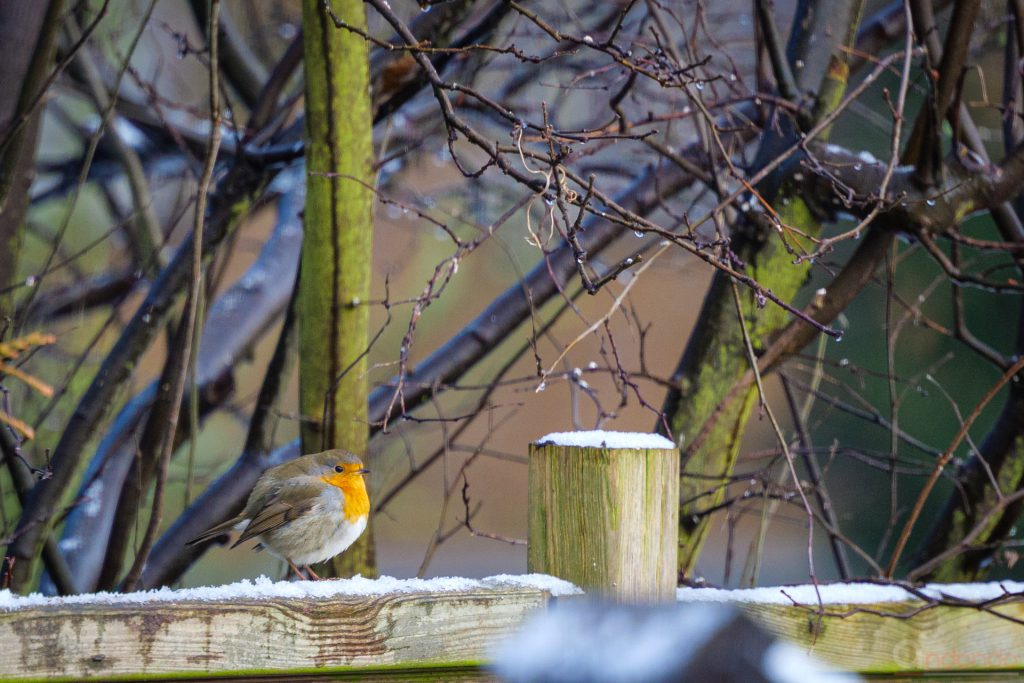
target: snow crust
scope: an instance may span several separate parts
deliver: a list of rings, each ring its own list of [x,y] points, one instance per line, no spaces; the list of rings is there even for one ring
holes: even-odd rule
[[[589,431],[561,432],[551,433],[537,440],[536,444],[550,444],[559,446],[620,449],[673,449],[677,446],[669,439],[661,435],[648,433],[593,430]]]
[[[677,589],[677,601],[686,603],[701,602],[752,603],[791,605],[795,603],[813,605],[820,601],[813,585],[796,585],[732,590],[686,587]],[[920,599],[912,593],[897,586],[862,583],[838,583],[818,585],[822,604],[871,604],[900,602]],[[985,583],[929,584],[921,589],[922,593],[934,599],[952,598],[975,602],[989,600],[1012,594],[1024,594],[1024,583],[1013,581],[1002,581]]]
[[[25,596],[15,594],[8,590],[0,590],[0,612],[30,607],[84,604],[134,604],[175,601],[224,601],[242,599],[305,598],[328,598],[338,596],[372,596],[397,593],[428,592],[453,592],[514,587],[541,590],[557,597],[584,594],[581,589],[568,581],[544,574],[501,574],[481,579],[443,577],[428,579],[401,579],[388,576],[372,579],[359,576],[349,579],[317,581],[275,581],[265,576],[224,585],[176,589],[165,588],[129,593],[92,593],[60,597],[45,596],[36,593]],[[818,604],[818,595],[813,584],[729,590],[725,589],[682,587],[677,589],[677,601],[681,603],[701,603]],[[823,604],[872,604],[901,602],[918,599],[914,594],[898,586],[866,583],[837,583],[818,585]],[[979,602],[1012,595],[1024,598],[1024,581],[1000,581],[984,583],[928,584],[919,591],[934,599],[948,598]]]
[[[243,599],[308,598],[328,598],[340,596],[371,596],[399,593],[426,592],[459,592],[472,590],[516,587],[543,590],[555,596],[573,595],[583,593],[578,587],[566,581],[544,574],[511,575],[503,574],[479,580],[459,577],[449,577],[429,579],[399,579],[387,576],[372,580],[359,576],[349,579],[314,581],[274,581],[265,576],[224,585],[189,588],[176,590],[168,588],[122,594],[105,592],[59,597],[44,596],[39,594],[17,595],[8,590],[0,590],[0,611],[9,611],[27,608],[84,605],[138,604],[175,601],[227,601]]]

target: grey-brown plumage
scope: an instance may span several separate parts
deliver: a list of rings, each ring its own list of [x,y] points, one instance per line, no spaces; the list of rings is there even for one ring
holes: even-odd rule
[[[301,575],[296,565],[308,565],[325,560],[341,552],[354,542],[365,528],[369,510],[369,502],[363,477],[367,472],[357,455],[337,449],[300,457],[267,470],[261,475],[249,496],[246,506],[239,515],[209,529],[187,543],[193,545],[217,538],[244,524],[240,537],[232,544],[232,548],[247,540],[257,539],[261,546],[285,560]]]

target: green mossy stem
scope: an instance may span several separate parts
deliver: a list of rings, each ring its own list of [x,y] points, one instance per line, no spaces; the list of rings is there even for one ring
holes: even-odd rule
[[[743,338],[727,278],[717,276],[710,295],[713,299],[702,318],[704,326],[698,333],[705,338],[690,366],[695,370],[683,386],[679,410],[670,418],[673,431],[693,436],[712,417],[715,421],[695,452],[686,451],[682,465],[679,552],[679,569],[686,575],[692,574],[707,534],[707,519],[700,511],[714,508],[724,499],[726,485],[736,461],[745,428],[757,395],[753,386],[719,412],[722,402],[749,367]],[[810,266],[806,261],[794,264],[794,257],[777,237],[759,242],[748,238],[737,246],[740,257],[747,262],[750,275],[785,301],[792,301],[807,278]],[[780,307],[759,302],[754,292],[746,288],[740,293],[743,315],[756,353],[762,351],[770,337],[786,325],[789,315]],[[790,188],[784,186],[780,194],[778,217],[782,225],[794,228],[805,235],[817,236],[822,228],[803,199],[788,194]]]
[[[336,28],[321,0],[303,0],[306,101],[306,156],[307,190],[298,297],[300,410],[304,418],[301,431],[303,453],[315,452],[329,448],[342,448],[364,456],[368,438],[367,398],[368,391],[366,350],[369,344],[369,299],[372,259],[373,149],[367,42],[353,32]],[[375,574],[371,535],[369,531],[334,564],[328,575]],[[360,0],[334,0],[330,7],[345,23],[366,30],[365,8]]]

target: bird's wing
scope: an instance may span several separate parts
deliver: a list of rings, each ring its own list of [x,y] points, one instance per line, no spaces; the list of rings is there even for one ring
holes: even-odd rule
[[[267,501],[259,511],[253,517],[246,527],[237,541],[231,546],[232,548],[247,540],[280,527],[308,513],[315,504],[315,497],[297,501],[288,501],[285,496],[278,495]]]

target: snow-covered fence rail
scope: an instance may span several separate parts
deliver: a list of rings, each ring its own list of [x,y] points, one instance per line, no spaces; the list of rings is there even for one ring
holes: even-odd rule
[[[996,672],[1024,673],[1024,582],[1006,581],[980,584],[933,584],[909,591],[895,585],[866,583],[769,587],[741,590],[722,590],[707,588],[680,588],[677,593],[679,603],[720,602],[735,606],[768,632],[803,647],[819,659],[840,669],[871,674],[928,674]]]
[[[0,657],[0,679],[169,678],[203,676],[248,676],[338,672],[354,675],[432,667],[457,671],[483,662],[497,641],[519,625],[527,613],[547,605],[553,593],[575,590],[571,585],[545,577],[497,577],[480,581],[464,579],[410,580],[351,580],[291,583],[260,580],[207,589],[163,590],[149,593],[84,595],[67,598],[19,597],[0,592],[0,641],[6,649]]]
[[[553,578],[528,575],[481,580],[441,579],[428,581],[384,579],[288,583],[259,580],[210,589],[167,590],[125,595],[103,594],[65,598],[19,597],[0,591],[0,680],[87,679],[243,678],[251,680],[313,673],[407,681],[417,671],[430,670],[430,680],[458,680],[481,675],[479,669],[493,654],[495,646],[535,611],[548,609],[555,601],[577,600],[573,586]],[[812,585],[745,590],[679,589],[679,603],[719,602],[738,607],[759,626],[838,668],[866,673],[1024,672],[1024,603],[1016,599],[1024,584],[995,584],[927,587],[920,598],[895,587],[863,585],[821,586],[819,597]]]
[[[19,596],[0,590],[0,680],[161,679],[256,679],[317,674],[376,680],[410,680],[425,672],[429,680],[477,680],[496,646],[534,611],[545,610],[557,600],[575,600],[579,591],[570,581],[581,583],[593,594],[624,601],[727,602],[774,636],[784,638],[838,668],[866,673],[1024,672],[1024,583],[925,587],[911,592],[897,586],[860,585],[783,587],[728,591],[704,588],[671,590],[675,569],[665,544],[674,549],[675,501],[678,459],[671,444],[606,436],[601,443],[536,445],[531,453],[530,568],[558,575],[499,576],[488,579],[380,580],[356,579],[315,582],[246,581],[223,587],[63,597]],[[567,642],[555,639],[554,651],[567,650]],[[626,473],[627,461],[643,472]],[[622,459],[620,450],[639,450]]]

